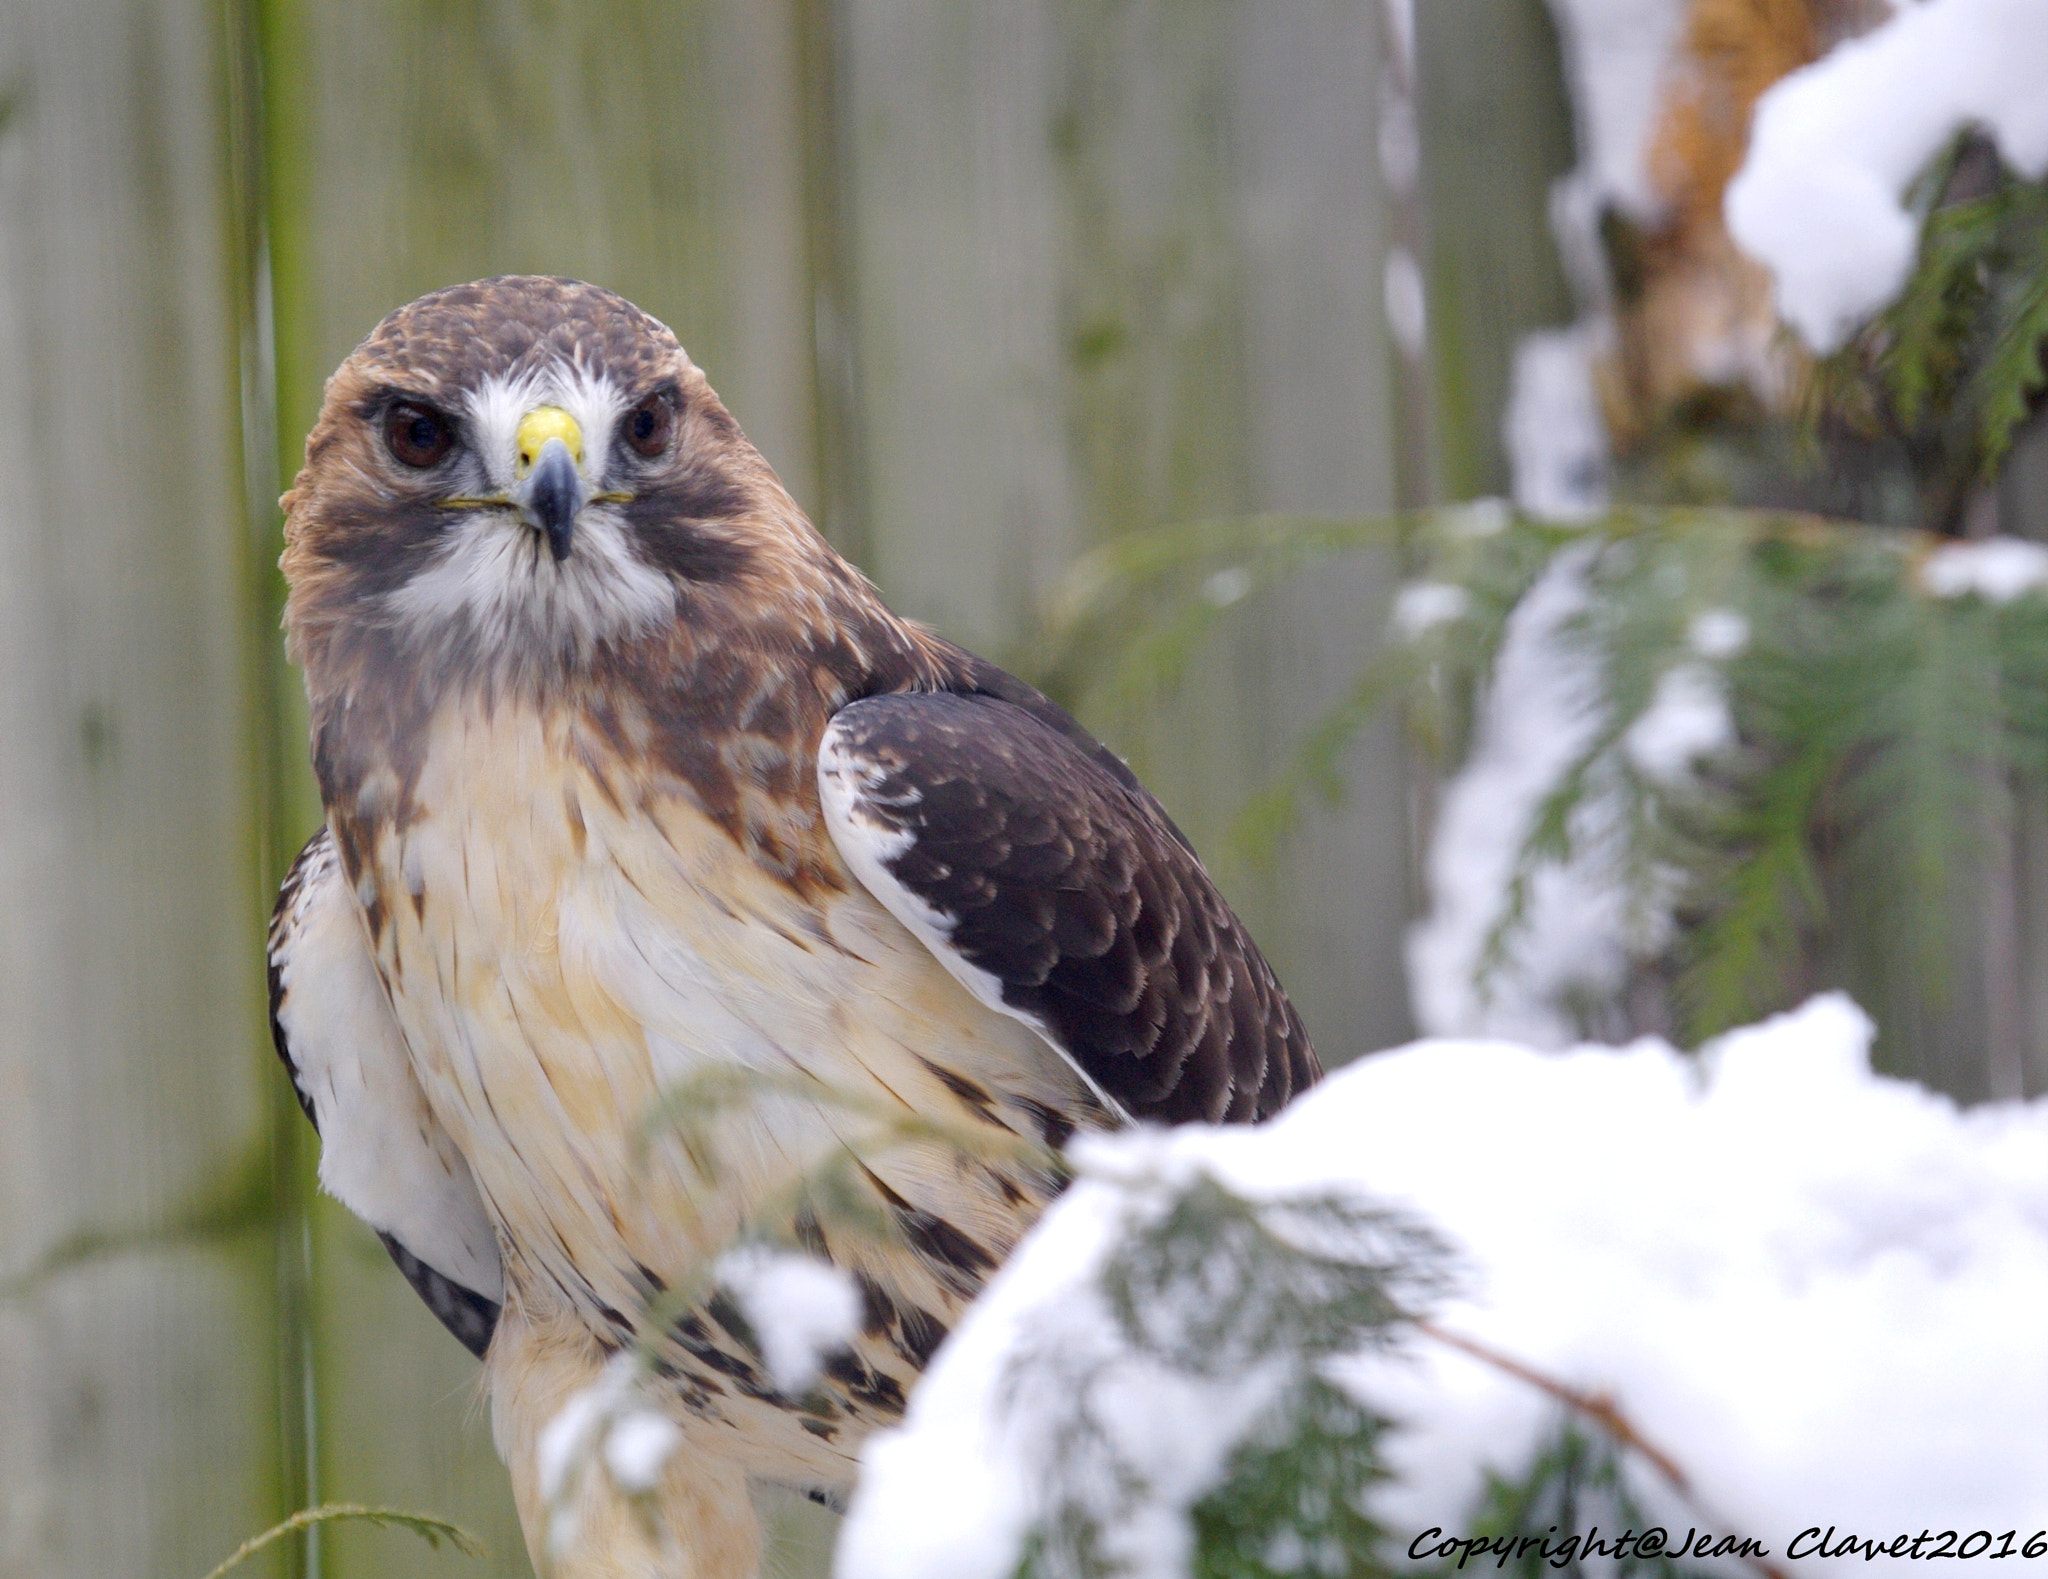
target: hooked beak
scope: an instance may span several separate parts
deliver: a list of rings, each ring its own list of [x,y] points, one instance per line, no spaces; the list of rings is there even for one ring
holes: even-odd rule
[[[583,446],[580,428],[572,416],[556,407],[540,407],[527,414],[519,427],[516,481],[511,496],[522,520],[544,534],[555,562],[564,561],[571,550],[576,518],[589,498],[578,464]]]

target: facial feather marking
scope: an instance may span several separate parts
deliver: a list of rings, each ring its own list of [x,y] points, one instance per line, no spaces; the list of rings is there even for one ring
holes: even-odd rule
[[[457,404],[476,449],[447,480],[484,498],[500,489],[516,440],[516,408],[540,398],[576,406],[589,433],[588,468],[630,393],[659,384],[658,368],[629,368],[624,390],[568,360],[474,375],[476,396],[463,404],[460,379],[375,364],[356,370],[365,346],[330,386],[329,408],[290,500],[287,567],[294,588],[288,627],[312,689],[329,798],[376,821],[386,808],[361,802],[359,780],[386,762],[398,768],[399,821],[407,814],[418,736],[438,693],[465,686],[491,694],[548,694],[589,707],[608,736],[607,715],[652,713],[638,740],[614,739],[619,758],[683,777],[738,837],[749,825],[731,779],[747,766],[704,744],[733,724],[803,754],[830,711],[855,691],[902,684],[932,658],[879,607],[871,588],[833,559],[677,347],[670,353],[682,400],[673,462],[644,476],[607,442],[608,459],[634,500],[585,506],[574,551],[556,566],[509,511],[443,512],[397,487],[369,417],[378,387],[440,388]],[[775,793],[809,800],[808,773],[774,773]],[[658,529],[641,517],[654,506],[680,511]],[[398,540],[388,524],[403,517],[418,527]]]
[[[525,662],[567,651],[588,657],[603,643],[629,642],[656,632],[675,615],[674,584],[637,554],[615,506],[587,506],[578,520],[576,552],[558,566],[549,559],[539,538],[518,522],[511,509],[476,509],[453,513],[444,546],[432,563],[387,595],[386,604],[400,631],[410,634],[424,661],[432,661],[435,648],[460,639],[481,652],[503,654],[514,672]]]
[[[562,362],[485,377],[464,399],[472,450],[482,462],[490,490],[509,488],[515,479],[519,424],[536,406],[551,405],[566,411],[578,424],[593,481],[604,471],[618,417],[627,405],[627,392],[605,376],[578,362]]]
[[[546,401],[545,382],[537,371],[523,370],[508,374],[489,376],[465,396],[464,404],[469,426],[470,447],[484,468],[484,485],[478,492],[490,492],[510,487],[514,479],[517,451],[517,428],[527,411]]]
[[[582,753],[598,772],[597,799],[624,804],[665,780],[681,780],[689,795],[785,881],[830,890],[837,863],[814,858],[803,814],[816,803],[807,760],[826,718],[850,696],[933,682],[942,660],[824,545],[667,331],[613,296],[563,281],[508,281],[458,288],[394,314],[337,374],[288,505],[289,632],[313,694],[323,790],[345,819],[407,821],[428,717],[454,692],[549,700],[588,716],[605,742]],[[512,510],[441,510],[438,499],[501,493],[515,463],[518,424],[536,401],[560,404],[584,427],[586,485],[632,498],[584,506],[571,553],[557,564]],[[387,453],[378,413],[408,389],[453,413],[463,431],[446,476],[406,476]],[[627,403],[666,385],[678,394],[674,442],[661,458],[638,460],[616,433]],[[360,792],[365,777],[389,767],[397,798]],[[746,780],[770,800],[791,802],[799,815],[755,804]]]

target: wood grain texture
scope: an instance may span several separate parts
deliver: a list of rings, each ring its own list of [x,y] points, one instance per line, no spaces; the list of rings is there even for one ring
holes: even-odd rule
[[[1530,330],[1569,323],[1576,311],[1548,220],[1548,190],[1574,164],[1573,129],[1555,31],[1544,0],[1434,0],[1416,7],[1419,114],[1431,237],[1425,268],[1429,289],[1439,485],[1449,500],[1507,493],[1509,480],[1500,428],[1516,344]]]
[[[861,0],[841,12],[847,217],[869,566],[894,605],[1001,659],[1076,553],[1120,531],[1263,509],[1378,511],[1393,502],[1388,372],[1379,281],[1386,236],[1373,95],[1381,60],[1378,7],[1330,0],[1308,5],[1241,0],[1121,4],[1090,0],[930,10],[891,0]],[[1300,840],[1273,869],[1233,861],[1226,836],[1232,817],[1350,677],[1382,625],[1394,567],[1359,563],[1252,605],[1205,657],[1185,695],[1148,718],[1085,720],[1134,762],[1190,835],[1277,970],[1330,1063],[1409,1034],[1398,949],[1407,910],[1406,789],[1392,732],[1375,732],[1355,757],[1347,805],[1314,815]]]
[[[13,485],[0,500],[0,1278],[0,1380],[0,1455],[0,1575],[198,1571],[277,1512],[290,1472],[274,1375],[276,1302],[311,1301],[312,1493],[420,1505],[480,1530],[504,1573],[523,1560],[502,1472],[471,1404],[474,1364],[418,1304],[369,1234],[325,1202],[312,1207],[303,1287],[262,1229],[264,1139],[288,1102],[261,1046],[258,839],[286,858],[315,821],[294,677],[276,689],[243,649],[250,495],[263,565],[275,557],[263,455],[239,471],[235,435],[270,433],[288,477],[328,372],[387,309],[432,287],[496,272],[563,271],[610,285],[674,326],[770,461],[908,611],[1002,657],[1077,552],[1117,531],[1266,508],[1366,513],[1391,502],[1389,391],[1379,298],[1386,211],[1373,160],[1380,8],[1363,0],[1038,0],[931,8],[894,0],[690,0],[684,4],[249,0],[224,14],[256,35],[238,54],[197,0],[25,0],[0,14],[0,451]],[[1404,1035],[1405,787],[1389,736],[1361,748],[1347,806],[1320,814],[1277,870],[1238,866],[1222,842],[1228,819],[1351,672],[1379,627],[1393,567],[1363,564],[1251,605],[1176,703],[1148,720],[1104,720],[1206,853],[1333,1060]],[[342,1527],[319,1537],[324,1575],[455,1573],[462,1559]],[[263,98],[246,128],[223,127],[239,61],[260,60]],[[268,191],[245,191],[239,241],[227,190],[242,146]],[[270,427],[263,332],[274,304],[277,419]],[[260,755],[279,792],[253,796],[246,765]]]
[[[182,0],[23,0],[0,20],[0,591],[0,1226],[0,1574],[45,1576],[200,1573],[278,1513],[271,1252],[262,1230],[268,1085],[258,1054],[245,708],[233,304],[224,250],[227,198],[217,12]]]

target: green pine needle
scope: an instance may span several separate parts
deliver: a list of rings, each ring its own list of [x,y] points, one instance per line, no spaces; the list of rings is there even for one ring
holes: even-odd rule
[[[1206,608],[1192,625],[1185,608],[1216,564],[1239,566],[1259,585],[1349,552],[1393,549],[1414,580],[1453,584],[1465,594],[1457,617],[1400,640],[1390,633],[1237,821],[1236,841],[1251,854],[1269,854],[1293,826],[1308,795],[1341,791],[1343,754],[1378,714],[1397,709],[1420,753],[1446,775],[1460,768],[1514,608],[1568,547],[1576,555],[1587,606],[1554,640],[1581,653],[1599,708],[1584,743],[1538,802],[1493,922],[1476,989],[1516,959],[1538,874],[1576,856],[1588,807],[1644,936],[1671,934],[1639,965],[1663,986],[1671,1026],[1690,1044],[1784,1007],[1824,985],[1848,986],[1885,1026],[1887,1067],[1914,1069],[1921,1057],[1905,1044],[1950,999],[1970,922],[1969,898],[1987,805],[2048,773],[2048,600],[2024,596],[2006,604],[1931,595],[1919,579],[1930,539],[1814,518],[1743,510],[1633,509],[1575,529],[1500,515],[1474,533],[1466,510],[1380,522],[1257,521],[1207,524],[1183,553],[1153,536],[1137,552],[1092,563],[1085,598],[1094,646],[1074,670],[1097,703],[1151,693],[1186,660],[1182,645],[1231,618],[1230,609]],[[1626,740],[1672,669],[1706,663],[1725,685],[1738,742],[1679,783],[1654,783],[1630,762]],[[1692,649],[1693,621],[1709,610],[1740,615],[1751,635],[1742,652],[1709,659]],[[1156,629],[1171,631],[1172,662],[1162,668]]]
[[[365,1521],[383,1527],[407,1529],[437,1549],[443,1539],[467,1557],[482,1558],[486,1549],[475,1537],[450,1521],[402,1510],[339,1502],[301,1510],[278,1524],[242,1543],[230,1556],[206,1575],[203,1579],[220,1579],[255,1553],[285,1537],[314,1526],[341,1521]]]

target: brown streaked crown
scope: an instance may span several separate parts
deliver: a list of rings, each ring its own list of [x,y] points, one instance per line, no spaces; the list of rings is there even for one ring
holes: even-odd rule
[[[372,378],[386,376],[427,393],[446,394],[475,388],[485,377],[515,374],[555,360],[600,365],[621,385],[648,383],[688,360],[678,340],[665,325],[610,291],[573,279],[545,276],[501,276],[437,290],[393,311],[374,328],[345,363]]]

